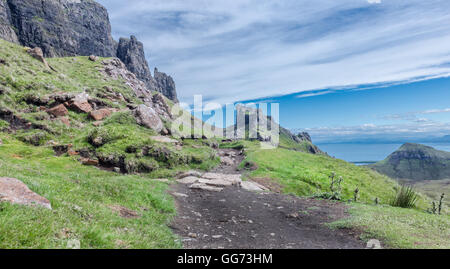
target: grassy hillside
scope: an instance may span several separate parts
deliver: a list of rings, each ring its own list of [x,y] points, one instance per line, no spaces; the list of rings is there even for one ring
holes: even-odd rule
[[[375,238],[382,240],[385,247],[392,248],[419,249],[450,249],[450,215],[440,216],[432,215],[419,210],[398,208],[387,206],[380,206],[357,204],[353,204],[350,210],[351,218],[339,221],[329,226],[336,228],[353,228],[364,232],[363,239],[369,240]]]
[[[341,160],[334,159],[325,155],[315,155],[281,148],[273,150],[261,150],[256,146],[248,151],[246,161],[258,164],[258,169],[250,173],[248,177],[255,178],[269,178],[282,185],[284,192],[304,196],[310,196],[329,191],[331,182],[329,178],[333,171],[338,176],[342,176],[344,180],[342,185],[343,197],[346,199],[351,199],[356,188],[360,188],[361,201],[372,203],[377,196],[382,202],[387,203],[389,199],[395,193],[395,189],[398,185],[394,181],[367,168],[359,167]]]
[[[128,108],[142,103],[136,96],[131,88],[126,85],[123,80],[107,78],[100,72],[102,59],[92,63],[87,57],[73,57],[48,59],[49,64],[59,72],[53,72],[48,69],[40,62],[32,57],[20,46],[0,40],[0,58],[4,61],[0,65],[0,72],[5,75],[0,84],[0,107],[5,111],[11,112],[17,118],[23,119],[34,128],[14,128],[16,138],[33,145],[72,145],[73,151],[82,152],[90,157],[105,162],[109,165],[120,167],[128,172],[149,172],[159,169],[186,169],[191,168],[208,169],[218,164],[219,160],[214,154],[209,143],[197,142],[194,146],[189,142],[181,149],[166,143],[160,143],[151,139],[156,133],[149,129],[139,126]],[[70,126],[66,125],[58,119],[53,118],[44,110],[53,107],[54,101],[49,97],[82,92],[86,92],[104,106],[118,111],[99,125],[95,125],[86,113],[77,113],[69,110],[68,118]],[[0,128],[5,129],[9,127],[3,115],[3,119],[0,124]],[[150,152],[144,157],[141,152],[146,148],[151,148]],[[114,99],[111,95],[111,91],[116,95],[120,94],[124,98]],[[96,139],[103,142],[96,144],[92,141]],[[173,105],[170,101],[166,99],[168,105]]]
[[[80,240],[82,248],[172,248],[180,246],[167,225],[175,211],[172,197],[166,192],[168,185],[155,181],[144,175],[124,175],[103,171],[96,168],[83,166],[73,157],[55,157],[52,150],[41,147],[29,146],[5,134],[0,133],[0,139],[4,142],[0,147],[0,176],[19,178],[34,191],[50,200],[53,210],[0,203],[0,248],[66,248],[69,240]],[[116,210],[121,206],[138,214],[139,218],[123,218]]]

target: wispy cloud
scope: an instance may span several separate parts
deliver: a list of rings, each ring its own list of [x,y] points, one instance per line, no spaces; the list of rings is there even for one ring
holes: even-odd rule
[[[110,11],[115,37],[134,34],[145,43],[146,51],[151,65],[171,74],[175,78],[181,99],[192,103],[193,94],[203,94],[205,98],[221,103],[344,86],[402,81],[420,78],[447,76],[450,72],[450,6],[449,0],[394,0],[388,1],[366,0],[325,0],[321,1],[299,0],[241,0],[237,1],[201,0],[100,0]]]
[[[310,128],[295,131],[304,131],[309,132],[316,142],[330,141],[334,140],[345,139],[350,140],[360,138],[378,137],[380,138],[399,137],[403,138],[405,137],[420,138],[433,136],[436,137],[447,135],[450,131],[450,123],[444,123],[432,121],[427,119],[423,120],[417,120],[417,121],[405,124],[393,124],[381,125],[367,124],[355,126],[340,126],[332,127]]]

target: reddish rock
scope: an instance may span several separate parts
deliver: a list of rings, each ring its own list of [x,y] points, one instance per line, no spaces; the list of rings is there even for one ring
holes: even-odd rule
[[[103,124],[103,121],[96,121],[92,123],[94,124],[93,125],[96,127],[97,127]]]
[[[68,127],[69,127],[71,126],[70,121],[68,117],[64,116],[65,117],[60,117],[59,119],[62,123]]]
[[[92,111],[93,109],[91,105],[90,105],[88,101],[70,101],[68,104],[70,109],[76,112],[81,113],[88,113]]]
[[[65,116],[68,114],[68,111],[66,107],[62,104],[61,104],[47,110],[47,113],[56,117],[60,117]]]
[[[48,69],[49,67],[49,66],[46,60],[45,60],[43,52],[41,48],[37,47],[32,49],[30,48],[26,51],[34,58],[38,60],[44,64]]]
[[[79,155],[79,152],[69,149],[67,153],[68,153],[69,156],[75,156]]]
[[[104,108],[105,109],[94,110],[96,111],[91,111],[89,114],[90,117],[96,121],[100,121],[108,117],[112,114],[113,110],[112,109]]]
[[[23,183],[20,180],[12,178],[0,178],[0,202],[9,202],[13,204],[17,204],[31,206],[41,206],[46,208],[51,209],[51,205],[48,199],[44,198],[33,192]]]
[[[82,164],[88,166],[97,166],[99,163],[99,161],[97,160],[86,158],[82,158],[81,161]]]

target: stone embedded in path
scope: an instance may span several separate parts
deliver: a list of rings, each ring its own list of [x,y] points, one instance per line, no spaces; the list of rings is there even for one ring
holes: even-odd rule
[[[232,186],[233,184],[233,182],[227,180],[221,179],[215,179],[211,180],[207,179],[200,179],[198,182],[200,183],[209,185],[219,187],[225,187]]]
[[[188,195],[182,193],[178,193],[177,192],[173,193],[174,196],[184,198],[188,198]]]
[[[241,175],[237,174],[228,174],[210,173],[206,173],[201,177],[203,178],[213,180],[217,179],[221,180],[225,180],[231,182],[233,183],[231,184],[237,185],[241,183],[242,182]]]
[[[31,206],[36,205],[51,209],[51,205],[49,201],[45,198],[40,196],[32,191],[23,183],[20,180],[12,178],[0,178],[0,202],[9,202],[13,204],[17,204]]]
[[[196,177],[202,177],[202,173],[196,171],[190,170],[192,171],[183,172],[177,176],[180,179],[191,176]]]
[[[189,177],[185,177],[177,180],[178,183],[185,184],[190,184],[197,183],[200,179],[200,178],[192,176],[187,176]]]
[[[234,165],[234,160],[232,158],[228,157],[221,157],[221,162],[223,165],[230,166]]]
[[[261,192],[267,190],[265,187],[257,183],[250,181],[245,181],[241,182],[241,187],[246,190],[249,191]]]
[[[194,183],[188,188],[192,189],[196,189],[208,191],[216,192],[220,192],[224,189],[222,188],[210,186],[202,183]]]

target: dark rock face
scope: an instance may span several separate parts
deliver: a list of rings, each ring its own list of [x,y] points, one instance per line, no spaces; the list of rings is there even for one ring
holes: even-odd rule
[[[0,2],[0,38],[14,43],[18,43],[18,39],[15,32],[14,31],[10,24],[10,13],[9,8],[6,2],[2,0]]]
[[[399,149],[393,153],[385,160],[377,163],[372,166],[373,169],[390,177],[399,179],[422,180],[437,180],[450,178],[450,152],[439,151],[431,147],[418,144],[406,143]]]
[[[120,39],[117,51],[117,56],[126,66],[132,73],[136,74],[137,78],[144,82],[149,90],[156,91],[161,93],[174,102],[178,102],[175,83],[173,78],[161,72],[160,73],[156,67],[154,73],[154,79],[152,76],[145,58],[144,48],[142,43],[137,40],[135,36],[131,36],[130,39],[122,38]]]
[[[178,102],[177,96],[176,87],[175,83],[171,76],[161,72],[159,72],[157,68],[155,68],[154,73],[154,78],[156,82],[157,91],[162,93],[165,96],[171,100],[175,102]]]
[[[129,71],[135,74],[137,78],[144,82],[148,89],[155,90],[155,82],[152,77],[145,57],[143,44],[137,40],[135,36],[131,36],[130,39],[120,38],[120,39],[117,51],[117,57],[125,64]]]
[[[297,136],[300,140],[301,141],[313,142],[312,141],[311,136],[306,132],[302,132],[297,135]]]
[[[17,30],[20,43],[26,46],[33,47],[41,47],[47,57],[63,56],[86,55],[94,54],[100,56],[110,57],[115,55],[116,49],[116,43],[111,36],[111,28],[107,11],[104,7],[94,1],[78,0],[62,0],[58,1],[50,0],[7,0],[11,15],[11,23]]]

